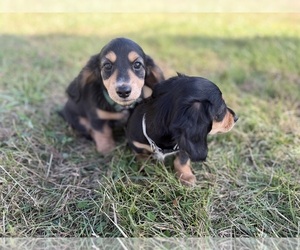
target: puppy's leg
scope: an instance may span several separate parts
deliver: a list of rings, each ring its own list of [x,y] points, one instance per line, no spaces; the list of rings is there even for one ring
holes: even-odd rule
[[[59,113],[72,128],[76,130],[79,134],[84,136],[87,138],[91,139],[89,133],[90,125],[88,125],[88,122],[86,118],[79,115],[75,107],[74,109],[74,104],[70,101],[68,101],[63,109]]]
[[[196,178],[192,172],[191,167],[191,163],[189,158],[186,154],[186,153],[180,151],[176,156],[176,157],[174,161],[174,166],[176,173],[176,175],[179,179],[182,184],[187,186],[191,186],[195,184],[196,182]]]
[[[136,141],[130,141],[129,139],[128,144],[128,146],[133,149],[134,153],[135,153],[135,157],[138,163],[143,163],[148,160],[151,156],[152,152],[150,145],[141,143]]]
[[[111,127],[109,126],[107,122],[105,122],[101,130],[96,129],[92,128],[91,131],[91,136],[95,142],[96,143],[96,147],[98,152],[104,155],[106,155],[112,152],[115,147],[115,142],[113,138],[113,135]]]

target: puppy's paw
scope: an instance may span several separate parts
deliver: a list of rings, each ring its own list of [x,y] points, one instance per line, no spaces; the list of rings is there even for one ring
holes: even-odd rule
[[[194,186],[196,182],[196,178],[194,174],[192,173],[191,164],[190,160],[186,161],[186,163],[181,163],[179,157],[177,156],[174,161],[174,165],[177,177],[183,185],[188,186]]]
[[[91,135],[95,142],[97,151],[102,154],[105,155],[107,155],[113,151],[115,147],[115,142],[112,136],[112,131],[110,127],[106,124],[105,124],[102,130],[102,131],[93,130],[91,131]]]
[[[106,143],[100,143],[102,144],[98,143],[96,144],[96,148],[99,153],[103,155],[108,155],[113,151],[115,147],[115,143],[112,141],[108,142],[110,143],[104,144]]]
[[[181,183],[182,184],[186,186],[191,187],[195,185],[196,183],[196,179],[195,175],[191,174],[182,174],[179,176],[178,176],[178,172],[177,175],[179,179]]]

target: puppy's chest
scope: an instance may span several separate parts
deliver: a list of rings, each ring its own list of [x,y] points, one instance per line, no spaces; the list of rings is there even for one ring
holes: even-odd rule
[[[178,152],[179,150],[178,144],[173,140],[172,135],[168,133],[164,133],[163,131],[159,130],[159,127],[153,127],[149,129],[148,134],[147,131],[147,126],[145,120],[145,116],[143,116],[143,118],[142,127],[144,136],[149,144],[152,151],[153,157],[154,158],[163,161],[167,156],[172,155]]]
[[[159,147],[163,149],[170,150],[174,147],[176,143],[173,139],[171,135],[164,135],[162,136],[158,139],[155,140],[158,147]]]
[[[179,150],[179,148],[178,144],[172,143],[172,145],[168,143],[167,144],[165,143],[158,145],[154,143],[149,142],[150,144],[150,146],[153,152],[153,158],[157,159],[158,160],[162,161],[168,156],[176,154]]]

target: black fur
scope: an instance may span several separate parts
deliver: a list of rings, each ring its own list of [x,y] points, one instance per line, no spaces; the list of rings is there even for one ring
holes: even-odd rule
[[[179,153],[177,153],[181,164],[185,164],[190,160],[196,162],[205,160],[208,154],[207,137],[212,128],[213,122],[219,122],[223,120],[228,110],[236,122],[237,118],[232,110],[228,109],[222,97],[222,93],[216,85],[208,80],[200,77],[192,77],[180,75],[162,82],[155,86],[152,96],[138,105],[133,112],[128,121],[127,128],[127,137],[129,145],[138,153],[145,153],[145,151],[135,146],[132,142],[137,142],[148,145],[149,143],[142,131],[142,119],[145,114],[147,135],[162,149],[166,149],[170,150],[177,144],[179,147]]]
[[[103,82],[103,75],[106,79],[116,72],[120,77],[120,72],[123,72],[123,80],[128,88],[131,90],[131,81],[130,76],[126,75],[128,70],[133,70],[133,67],[130,61],[128,61],[128,52],[135,51],[140,57],[142,66],[133,72],[137,77],[141,78],[145,85],[153,88],[156,83],[164,79],[163,73],[160,69],[148,55],[146,55],[140,46],[131,40],[124,38],[116,38],[110,42],[97,54],[91,57],[90,59],[80,72],[78,76],[72,81],[66,90],[68,99],[63,109],[60,113],[67,122],[76,130],[81,134],[89,138],[92,130],[103,132],[103,125],[108,124],[111,128],[111,124],[115,123],[116,120],[103,119],[97,116],[97,109],[113,113],[124,113],[124,119],[119,119],[122,120],[126,119],[126,112],[123,110],[130,107],[123,107],[122,103],[118,104],[111,98]],[[115,63],[112,63],[112,71],[105,70],[102,62],[110,51],[112,51],[117,55],[118,59]],[[79,122],[80,117],[86,119],[90,125],[90,130]],[[133,104],[138,99],[132,100]]]

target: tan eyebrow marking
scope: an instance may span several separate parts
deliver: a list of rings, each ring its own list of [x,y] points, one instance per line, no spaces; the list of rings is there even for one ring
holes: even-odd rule
[[[116,61],[117,57],[117,56],[113,51],[109,51],[111,52],[108,52],[105,56],[107,59],[113,63]]]
[[[129,51],[128,58],[130,62],[132,62],[136,60],[136,59],[140,57],[140,56],[137,52],[133,51],[131,51],[130,53]]]

